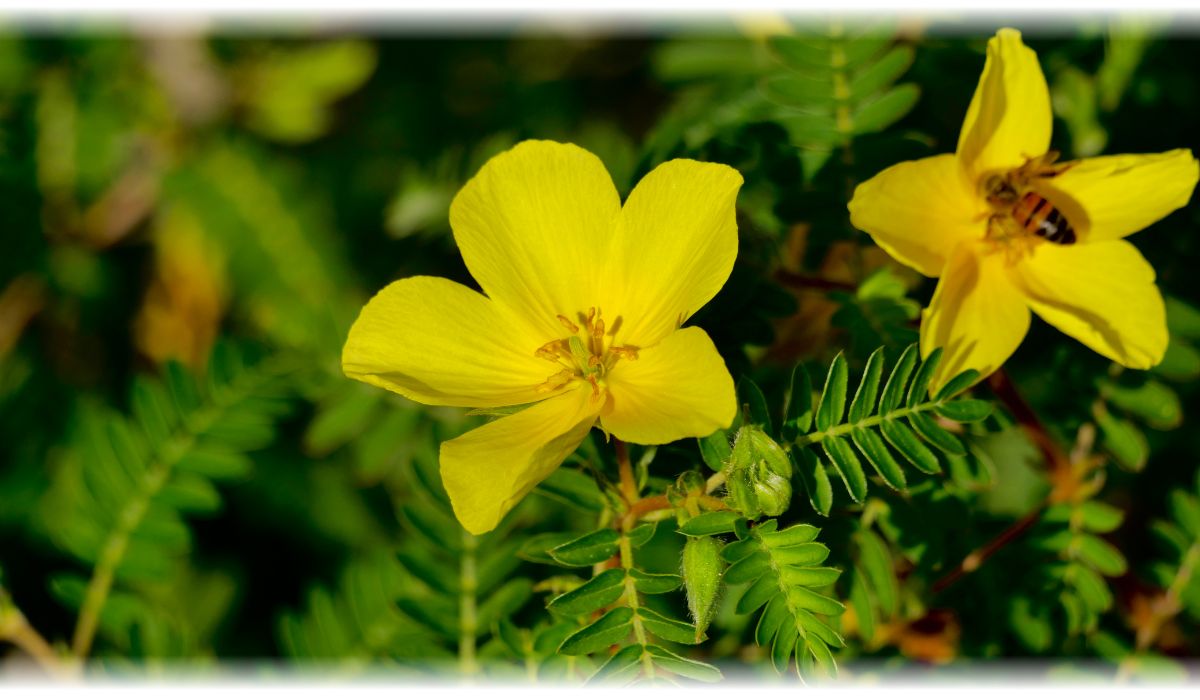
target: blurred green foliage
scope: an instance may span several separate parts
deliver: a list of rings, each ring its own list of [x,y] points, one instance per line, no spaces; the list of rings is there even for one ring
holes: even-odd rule
[[[14,641],[21,625],[104,666],[272,658],[323,662],[350,674],[381,664],[415,673],[451,671],[523,678],[626,677],[646,669],[702,681],[739,667],[764,675],[796,658],[805,676],[870,660],[883,672],[960,659],[1105,659],[1113,674],[1183,672],[1168,659],[1200,655],[1200,447],[1189,426],[1200,407],[1199,208],[1192,204],[1136,238],[1169,298],[1170,351],[1151,372],[1124,371],[1039,323],[1005,369],[1072,464],[1057,472],[1004,406],[987,416],[994,393],[983,384],[956,402],[922,402],[927,371],[908,350],[933,285],[894,263],[849,224],[845,206],[855,184],[898,161],[952,150],[993,30],[907,20],[875,24],[807,22],[785,33],[757,23],[654,36],[558,35],[525,27],[489,37],[121,33],[81,30],[53,36],[0,27],[0,641]],[[653,166],[675,156],[730,163],[747,179],[739,200],[740,256],[727,286],[692,322],[709,330],[738,382],[746,412],[727,435],[634,452],[639,483],[692,509],[712,477],[728,478],[730,498],[769,518],[753,530],[722,516],[612,530],[613,454],[597,433],[493,533],[475,539],[456,525],[437,476],[436,445],[484,418],[420,406],[341,377],[339,356],[348,326],[371,293],[400,276],[436,273],[471,285],[446,221],[450,199],[488,157],[530,136],[574,142],[601,156],[623,195]],[[1052,84],[1056,148],[1073,157],[1200,147],[1200,98],[1193,71],[1200,43],[1143,22],[1099,22],[1027,35]],[[980,567],[978,547],[1019,527]],[[593,577],[590,567],[617,555],[623,564]],[[606,656],[635,629],[648,638]]]

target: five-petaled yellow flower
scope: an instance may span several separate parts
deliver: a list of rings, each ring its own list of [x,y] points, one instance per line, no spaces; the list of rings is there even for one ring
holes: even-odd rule
[[[440,470],[458,520],[472,533],[488,532],[525,495],[577,448],[595,423],[620,440],[655,445],[706,435],[731,423],[737,409],[733,380],[708,335],[698,327],[679,327],[717,293],[730,274],[737,251],[735,200],[743,178],[729,166],[677,159],[658,166],[639,183],[623,204],[601,160],[574,145],[528,140],[490,160],[459,193],[450,207],[450,222],[465,263],[485,294],[442,278],[414,277],[396,281],[377,294],[364,308],[349,334],[342,360],[345,374],[427,404],[487,408],[534,404],[442,444]]]
[[[1097,352],[1130,368],[1148,368],[1160,362],[1168,343],[1164,307],[1153,270],[1133,245],[1122,240],[1188,203],[1198,176],[1197,160],[1185,149],[1150,155],[1117,155],[1056,164],[1050,148],[1052,116],[1049,92],[1035,53],[1024,45],[1017,30],[1003,29],[989,42],[984,70],[963,124],[955,153],[894,165],[858,187],[849,206],[852,222],[900,262],[930,277],[941,277],[929,307],[923,312],[920,339],[923,356],[942,346],[945,354],[932,384],[936,388],[964,369],[973,368],[986,375],[1000,367],[1022,341],[1030,322],[1030,311]]]

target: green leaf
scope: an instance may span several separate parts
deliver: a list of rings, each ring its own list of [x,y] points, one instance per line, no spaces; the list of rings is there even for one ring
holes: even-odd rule
[[[812,566],[820,564],[826,560],[829,554],[828,546],[818,542],[809,543],[771,550],[771,557],[778,566]]]
[[[850,583],[849,599],[854,610],[858,625],[860,638],[865,642],[870,642],[874,639],[875,625],[875,609],[871,602],[864,580],[865,576],[859,568],[855,568]]]
[[[848,377],[848,370],[846,361],[843,354],[839,352],[831,364],[816,412],[816,428],[823,433],[841,422],[844,415],[846,401]]]
[[[799,631],[795,623],[786,623],[781,625],[771,647],[771,661],[776,672],[781,674],[786,671],[790,659],[794,651],[796,642],[799,636]]]
[[[811,542],[815,540],[820,531],[818,527],[801,523],[773,532],[759,532],[759,539],[767,546],[773,548],[782,548]]]
[[[826,436],[822,441],[823,449],[842,477],[848,492],[855,502],[861,503],[866,496],[867,490],[867,480],[857,456],[847,442],[842,438],[834,436]]]
[[[1103,574],[1110,577],[1122,575],[1127,569],[1127,563],[1121,552],[1104,540],[1094,535],[1088,534],[1082,534],[1075,539],[1075,549],[1081,559],[1091,565]]]
[[[909,46],[896,46],[884,56],[858,72],[849,82],[849,90],[852,100],[861,101],[891,85],[911,66],[914,58],[914,50]]]
[[[579,616],[607,606],[615,602],[624,591],[625,573],[623,569],[608,569],[597,575],[576,589],[564,593],[556,597],[547,604],[547,609],[563,616]]]
[[[901,405],[908,379],[916,364],[919,352],[914,343],[905,349],[889,377],[884,389],[879,408],[879,414],[885,414],[892,412]]]
[[[887,442],[920,471],[930,474],[942,473],[936,457],[917,437],[909,428],[899,421],[894,419],[886,419],[880,423],[880,430]]]
[[[801,587],[816,588],[830,585],[834,583],[840,575],[840,570],[829,567],[793,567],[789,566],[780,570],[779,575],[780,581],[790,587]]]
[[[761,577],[743,593],[736,605],[736,613],[744,615],[750,613],[767,603],[778,591],[778,585],[773,576],[766,575]]]
[[[787,605],[785,596],[780,592],[770,600],[760,616],[755,631],[755,641],[761,647],[766,647],[776,635],[783,624],[792,624],[792,617]]]
[[[803,37],[792,35],[777,35],[769,38],[768,43],[777,58],[786,66],[796,70],[802,74],[811,74],[816,70],[827,69],[832,65],[828,45],[809,37]]]
[[[816,593],[805,587],[794,587],[787,592],[788,598],[792,605],[801,608],[825,615],[840,615],[844,610],[844,606],[839,602],[831,598]]]
[[[934,410],[940,415],[948,419],[963,423],[970,423],[982,420],[992,412],[992,405],[989,401],[973,399],[962,399],[934,405]]]
[[[252,468],[252,463],[243,453],[229,451],[213,446],[206,446],[192,449],[176,463],[176,469],[185,472],[189,472],[212,479],[221,480],[234,479],[246,476]]]
[[[759,427],[766,433],[771,433],[772,429],[770,415],[765,398],[760,388],[749,378],[744,376],[738,381],[736,389],[739,403],[743,408],[744,415],[750,423]]]
[[[972,369],[968,369],[951,378],[937,393],[935,397],[936,401],[941,402],[945,401],[959,394],[975,384],[979,378],[979,371]]]
[[[909,387],[907,397],[907,407],[912,408],[926,401],[929,384],[942,357],[942,348],[936,348],[920,365],[912,382]]]
[[[909,83],[898,86],[882,95],[864,103],[853,115],[854,125],[854,134],[859,135],[881,131],[903,117],[913,108],[920,96],[920,88],[914,84]]]
[[[966,450],[959,439],[941,427],[931,418],[923,413],[915,412],[908,415],[908,419],[910,424],[920,436],[939,449],[949,454],[961,456],[966,455]]]
[[[161,445],[169,439],[171,427],[168,419],[169,413],[169,402],[161,385],[145,376],[139,376],[134,379],[131,391],[131,402],[134,415],[152,445]]]
[[[822,515],[828,515],[831,509],[833,497],[831,484],[828,476],[823,466],[811,451],[802,447],[793,447],[791,451],[796,469],[804,485],[811,504],[816,512]]]
[[[543,533],[535,535],[524,542],[517,554],[519,558],[536,563],[549,564],[556,564],[557,562],[548,552],[553,549],[577,538],[579,534],[568,532],[564,533]]]
[[[581,566],[590,566],[607,560],[615,555],[618,550],[620,535],[613,529],[601,529],[558,546],[548,551],[549,556],[559,563],[568,566],[576,567]]]
[[[771,559],[767,552],[761,550],[734,563],[725,571],[724,580],[727,585],[736,585],[753,581],[771,568]]]
[[[1169,510],[1173,518],[1192,539],[1200,539],[1200,499],[1181,490],[1173,490],[1169,496]]]
[[[851,437],[854,443],[872,465],[883,480],[894,490],[903,491],[906,487],[906,478],[902,469],[880,437],[870,429],[862,428],[856,428],[851,432]]]
[[[890,552],[882,540],[870,530],[860,530],[856,536],[859,552],[858,561],[883,611],[890,617],[896,614],[899,596],[899,586]]]
[[[1116,416],[1106,410],[1101,406],[1093,413],[1102,436],[1101,444],[1116,460],[1121,467],[1131,471],[1141,471],[1145,466],[1149,457],[1149,446],[1145,435],[1130,421]]]
[[[629,569],[629,576],[634,579],[636,589],[641,593],[650,594],[663,594],[679,589],[683,584],[683,579],[680,575],[670,574],[647,573],[637,569]]]
[[[798,363],[793,369],[788,396],[785,407],[785,419],[783,433],[785,440],[794,440],[797,436],[807,433],[811,426],[813,418],[812,385],[810,377],[803,363]]]
[[[875,407],[877,402],[884,361],[884,347],[875,350],[868,359],[864,369],[863,376],[850,407],[848,421],[852,423],[857,423],[870,416]]]
[[[709,664],[682,657],[655,645],[647,645],[646,650],[653,658],[656,664],[665,670],[676,675],[698,681],[712,683],[720,681],[723,677],[719,669]]]
[[[634,644],[624,647],[611,657],[589,678],[589,682],[603,680],[607,682],[630,680],[641,670],[641,663],[644,646]]]
[[[657,522],[648,522],[640,525],[628,531],[627,536],[632,547],[636,548],[645,545],[653,536],[656,531],[657,526]]]
[[[719,430],[703,438],[697,438],[702,458],[706,465],[715,472],[723,471],[730,458],[731,448],[728,432],[724,430]]]
[[[594,622],[574,633],[563,642],[559,649],[560,653],[574,656],[599,652],[622,641],[631,633],[634,612],[629,607],[619,607],[610,611]]]
[[[1136,387],[1123,386],[1110,381],[1101,383],[1103,396],[1110,404],[1134,415],[1151,427],[1160,430],[1170,430],[1179,426],[1183,419],[1183,412],[1179,396],[1169,387],[1159,381],[1149,380]]]
[[[640,607],[638,613],[643,625],[648,632],[662,639],[681,644],[698,644],[706,639],[704,634],[688,623],[667,617],[645,607]]]
[[[736,511],[711,511],[692,517],[677,530],[681,534],[696,537],[707,535],[730,533],[734,532],[734,523],[742,517]]]
[[[787,73],[767,77],[762,86],[763,95],[771,101],[784,106],[794,107],[807,111],[828,111],[834,102],[833,85],[829,80],[815,79],[798,73]]]

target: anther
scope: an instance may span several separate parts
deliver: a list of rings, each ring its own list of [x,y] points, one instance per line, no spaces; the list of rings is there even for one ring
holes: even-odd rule
[[[556,390],[563,387],[573,378],[574,374],[569,370],[564,369],[552,375],[544,382],[536,387],[537,393],[545,393]]]
[[[575,324],[570,321],[566,316],[562,314],[558,314],[557,317],[558,319],[565,328],[572,333],[578,333],[579,327]]]
[[[638,353],[638,348],[634,346],[615,346],[609,349],[611,353],[623,359],[632,360],[637,360],[639,356]]]

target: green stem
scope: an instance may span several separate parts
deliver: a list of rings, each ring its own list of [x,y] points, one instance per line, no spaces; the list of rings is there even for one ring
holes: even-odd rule
[[[887,413],[868,417],[856,422],[840,424],[832,427],[825,431],[816,431],[798,437],[790,443],[796,447],[804,447],[819,443],[826,437],[840,436],[849,434],[857,428],[865,428],[881,424],[885,421],[899,419],[914,414],[933,411],[938,407],[947,402],[943,400],[923,403],[913,407],[901,407]]]
[[[478,670],[476,657],[477,615],[477,599],[476,554],[478,542],[474,536],[464,531],[462,536],[463,552],[460,562],[460,582],[459,647],[458,651],[460,673],[466,677],[473,676]]]
[[[640,595],[636,589],[635,580],[629,571],[634,568],[634,563],[631,543],[626,533],[622,532],[619,543],[621,567],[626,571],[624,586],[626,602],[633,612],[632,622],[635,639],[642,648],[641,657],[643,668],[647,678],[655,678],[655,673],[653,661],[645,649],[648,638],[640,617]]]

